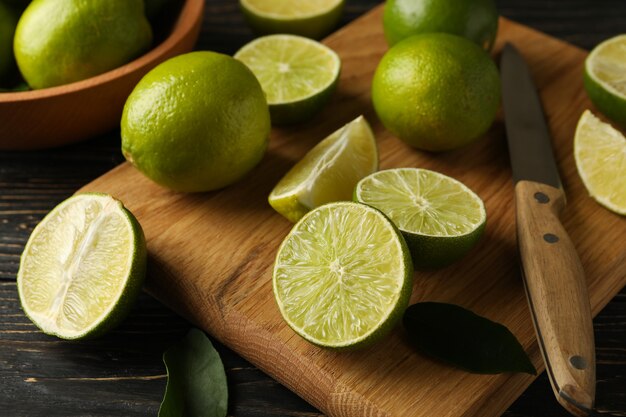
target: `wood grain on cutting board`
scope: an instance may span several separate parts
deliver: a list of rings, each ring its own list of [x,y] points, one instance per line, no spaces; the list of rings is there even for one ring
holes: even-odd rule
[[[137,216],[146,234],[151,260],[147,289],[150,293],[261,368],[330,416],[499,416],[533,380],[533,376],[507,374],[490,376],[469,374],[419,355],[409,346],[400,326],[386,339],[368,349],[354,352],[334,352],[313,346],[296,335],[283,321],[273,298],[270,278],[277,248],[292,226],[267,204],[267,196],[280,177],[318,141],[362,113],[371,122],[380,146],[381,168],[412,166],[434,169],[463,181],[485,201],[488,217],[486,232],[480,244],[466,258],[444,270],[416,273],[412,302],[432,300],[456,303],[507,326],[521,341],[537,368],[543,369],[517,266],[512,182],[503,125],[500,117],[484,139],[461,150],[440,154],[429,154],[412,149],[384,130],[371,107],[369,89],[375,67],[387,48],[382,31],[380,7],[325,40],[342,58],[343,70],[338,92],[333,102],[309,124],[272,131],[270,150],[260,165],[242,181],[222,191],[191,195],[171,192],[152,183],[128,164],[123,164],[80,190],[106,192],[120,199]],[[575,170],[571,145],[576,123],[583,109],[590,107],[582,86],[582,63],[587,53],[577,48],[507,20],[501,20],[496,53],[506,41],[514,42],[529,63],[542,96],[567,197],[563,222],[578,250],[586,272],[594,315],[626,284],[626,248],[622,242],[626,231],[626,221],[596,204],[588,196]]]

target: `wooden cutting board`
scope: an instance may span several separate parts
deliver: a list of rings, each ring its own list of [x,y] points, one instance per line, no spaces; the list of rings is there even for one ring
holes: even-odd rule
[[[267,196],[278,179],[320,139],[363,113],[371,123],[380,144],[381,168],[414,166],[437,170],[461,180],[481,196],[489,213],[485,237],[469,256],[449,268],[429,273],[416,272],[412,302],[434,300],[459,304],[507,326],[517,336],[539,369],[543,369],[518,271],[512,182],[503,125],[500,116],[484,139],[461,150],[440,154],[429,154],[412,149],[384,130],[370,104],[370,84],[376,65],[387,48],[382,31],[380,7],[331,36],[324,42],[338,52],[344,64],[337,96],[319,117],[306,125],[272,131],[271,147],[262,163],[245,179],[223,191],[190,195],[171,192],[153,184],[126,163],[87,185],[82,191],[107,192],[120,199],[137,216],[146,233],[151,260],[147,290],[158,299],[214,336],[330,416],[499,416],[535,378],[527,375],[472,375],[424,357],[410,348],[400,327],[385,340],[363,351],[337,353],[313,346],[296,335],[283,321],[272,296],[271,275],[277,248],[292,226],[267,205]],[[590,107],[582,86],[582,65],[586,52],[521,25],[502,19],[495,54],[506,41],[515,43],[529,62],[542,95],[565,188],[569,201],[563,220],[579,252],[586,271],[594,315],[626,284],[626,220],[605,210],[588,197],[574,166],[572,140],[577,120],[584,109]]]

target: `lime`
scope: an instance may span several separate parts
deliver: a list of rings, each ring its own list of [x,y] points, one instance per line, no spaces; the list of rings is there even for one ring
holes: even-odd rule
[[[379,211],[365,205],[351,202],[340,202],[325,205],[310,212],[298,222],[280,246],[276,259],[273,276],[274,295],[282,316],[293,330],[308,341],[321,346],[332,348],[360,347],[375,342],[387,333],[401,317],[411,296],[413,267],[404,240],[393,224]]]
[[[329,202],[345,200],[351,200],[354,188],[358,181],[378,169],[378,153],[376,141],[369,125],[362,115],[320,142],[305,155],[279,182],[272,191],[268,199],[271,206],[290,221],[295,222],[312,209]]]
[[[45,88],[79,81],[103,73],[127,63],[145,51],[151,44],[152,34],[150,26],[145,16],[143,0],[34,0],[26,9],[19,21],[14,40],[15,54],[20,71],[29,85],[35,89]]]
[[[181,55],[164,62],[152,70],[138,83],[125,104],[121,123],[122,151],[127,160],[155,182],[176,191],[197,192],[213,190],[224,187],[238,180],[258,164],[264,155],[268,143],[270,128],[270,117],[266,101],[259,82],[245,65],[229,56],[212,52],[202,51]]]
[[[318,39],[328,34],[338,24],[343,10],[344,0],[240,0],[240,5],[248,23],[254,31],[260,34],[266,34],[283,33],[299,35],[311,38]]]
[[[79,339],[101,335],[119,323],[128,313],[140,291],[145,274],[147,253],[143,232],[135,217],[117,200],[105,194],[80,194],[64,201],[51,211],[37,226],[32,233],[23,252],[17,278],[17,285],[22,307],[27,316],[45,333],[67,339]]]
[[[494,121],[500,100],[500,86],[498,70],[488,54],[474,43],[458,36],[446,34],[423,34],[408,38],[397,44],[385,54],[375,73],[372,88],[372,99],[376,112],[387,129],[411,146],[430,151],[442,151],[457,148],[475,141],[487,131]]]
[[[328,102],[338,82],[341,66],[341,62],[336,53],[329,48],[313,40],[293,35],[272,35],[256,39],[239,50],[234,57],[247,65],[257,77],[265,93],[270,107],[272,124],[290,124],[304,121],[310,118]]]
[[[496,37],[498,26],[498,14],[494,0],[388,0],[385,5],[383,21],[385,36],[390,46],[410,36],[423,33],[441,32],[448,33],[464,37],[474,42],[486,50],[491,50]]]
[[[418,268],[436,268],[448,265],[459,259],[475,246],[484,231],[486,220],[486,211],[482,200],[464,184],[442,174],[424,169],[412,168],[400,168],[377,172],[360,181],[355,190],[355,200],[372,206],[382,211],[393,221],[403,234],[410,249],[414,264]]]
[[[574,150],[577,169],[580,176],[590,195],[599,203],[610,210],[621,215],[626,215],[626,138],[618,131],[608,124],[602,122],[587,110],[582,115],[578,123],[574,141]]]
[[[585,61],[584,82],[585,88],[592,102],[601,112],[614,121],[626,127],[626,82],[624,76],[626,72],[626,35],[620,35],[605,41],[594,48]]]
[[[10,83],[9,80],[13,74],[15,67],[15,62],[13,54],[13,42],[14,34],[17,22],[17,18],[11,9],[1,2],[0,3],[0,85],[6,86]]]

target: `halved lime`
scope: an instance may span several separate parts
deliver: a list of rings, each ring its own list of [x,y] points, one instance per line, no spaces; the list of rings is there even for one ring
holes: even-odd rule
[[[413,270],[409,253],[403,238],[392,222],[379,211],[365,205],[351,202],[340,202],[325,205],[310,212],[298,222],[280,246],[276,259],[273,276],[273,286],[275,298],[282,315],[290,327],[306,340],[318,345],[331,348],[342,348],[362,346],[374,342],[388,332],[401,317],[407,306],[411,294]]]
[[[626,71],[626,35],[619,35],[603,42],[594,48],[585,61],[584,85],[591,100],[598,109],[608,117],[622,126],[626,126]]]
[[[272,35],[259,38],[242,47],[234,56],[248,66],[257,77],[267,97],[273,124],[289,124],[301,122],[310,118],[323,107],[333,94],[339,78],[341,66],[340,58],[333,50],[318,42],[298,36],[288,35]]]
[[[621,215],[626,215],[626,139],[623,134],[594,116],[588,109],[582,115],[578,123],[574,141],[574,149],[576,165],[581,178],[590,195],[599,203],[610,210]]]
[[[137,220],[118,200],[103,194],[80,194],[66,200],[53,209],[34,229],[23,252],[17,278],[17,285],[22,307],[27,316],[45,333],[67,339],[77,339],[101,335],[121,321],[131,308],[141,288],[146,268],[146,247],[143,232]]]
[[[278,183],[269,196],[268,201],[273,208],[292,222],[296,222],[305,214],[312,209],[326,203],[344,200],[351,200],[354,188],[361,179],[378,169],[378,153],[376,141],[372,131],[364,117],[360,116],[320,142],[305,155]]]
[[[435,268],[449,265],[464,256],[477,242],[483,233],[486,221],[486,211],[482,200],[464,184],[452,178],[430,170],[414,168],[400,168],[377,172],[360,181],[355,190],[355,200],[377,208],[387,215],[403,233],[412,254],[414,265],[418,268]]]
[[[345,0],[240,0],[240,4],[248,23],[254,31],[260,34],[285,33],[299,35],[317,39],[329,33],[337,24],[340,20]]]

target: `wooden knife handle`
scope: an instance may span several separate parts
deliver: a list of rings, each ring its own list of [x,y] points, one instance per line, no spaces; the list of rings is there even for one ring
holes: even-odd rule
[[[527,181],[519,181],[515,187],[518,242],[526,291],[538,340],[546,365],[546,369],[557,399],[572,414],[583,416],[589,414],[593,408],[595,396],[595,350],[591,310],[583,268],[574,246],[558,217],[565,205],[565,195],[563,191],[548,185]]]

